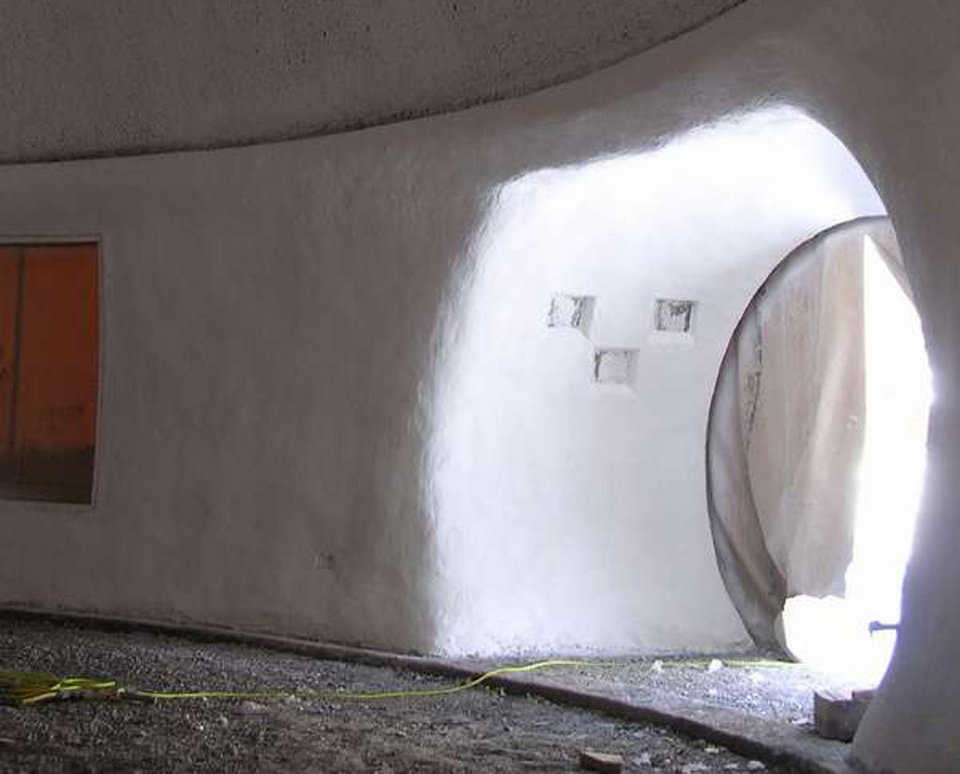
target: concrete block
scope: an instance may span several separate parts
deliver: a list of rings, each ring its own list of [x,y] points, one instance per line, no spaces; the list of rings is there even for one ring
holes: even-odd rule
[[[609,772],[613,774],[617,774],[622,771],[623,765],[623,758],[619,755],[599,752],[591,750],[581,750],[579,754],[580,758],[580,765],[583,769],[601,772]]]
[[[869,703],[870,699],[849,697],[829,690],[816,690],[814,694],[814,718],[816,731],[822,737],[847,742],[852,740]]]

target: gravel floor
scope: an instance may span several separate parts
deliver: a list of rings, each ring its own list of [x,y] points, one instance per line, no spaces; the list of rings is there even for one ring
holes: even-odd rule
[[[841,691],[861,686],[847,683],[799,664],[738,655],[730,658],[718,656],[711,670],[711,659],[617,659],[610,666],[560,667],[531,676],[534,681],[600,692],[636,703],[665,706],[680,702],[733,709],[812,729],[814,688],[826,687]]]
[[[658,728],[622,722],[588,711],[557,706],[540,699],[508,696],[486,689],[474,689],[447,697],[369,701],[319,699],[186,701],[151,703],[111,700],[65,700],[29,707],[0,707],[0,770],[37,772],[164,771],[303,771],[440,772],[561,771],[578,769],[578,749],[589,748],[624,755],[626,772],[669,772],[790,771],[746,760],[723,749]],[[159,634],[107,632],[56,622],[0,621],[0,668],[112,677],[131,687],[164,690],[327,690],[343,687],[353,691],[406,690],[450,685],[450,681],[387,669],[324,661],[229,643],[200,643]],[[650,662],[635,661],[603,670],[603,680],[629,686],[633,680],[658,684],[658,690],[684,690],[700,695],[705,685],[721,685],[728,700],[735,684],[725,683],[738,669],[709,672],[694,663],[652,671]],[[590,670],[577,668],[552,677],[586,684],[599,678]]]

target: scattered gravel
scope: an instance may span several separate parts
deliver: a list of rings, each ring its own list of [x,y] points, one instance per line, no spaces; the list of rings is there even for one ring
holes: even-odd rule
[[[813,724],[813,691],[817,688],[830,688],[842,692],[858,686],[795,663],[739,655],[730,657],[674,659],[618,659],[608,662],[610,666],[560,667],[530,676],[536,682],[599,692],[639,704],[666,706],[676,702],[738,710],[754,715],[806,727]]]
[[[675,772],[790,771],[784,767],[764,767],[715,745],[684,737],[664,729],[619,721],[592,712],[554,705],[538,698],[509,696],[482,688],[439,698],[362,701],[309,698],[274,700],[200,700],[159,702],[84,699],[62,700],[25,708],[0,706],[0,771],[48,772],[301,771],[439,772],[578,771],[578,751],[584,748],[623,755],[626,772]],[[448,686],[450,681],[387,669],[314,659],[230,643],[208,643],[146,632],[107,632],[60,622],[3,620],[0,624],[0,668],[52,672],[59,675],[109,676],[130,687],[163,690],[324,690],[343,688],[353,691],[409,690]],[[635,661],[604,670],[604,680],[676,680],[688,669],[698,670],[695,676],[721,680],[735,670],[724,668],[708,674],[705,666],[676,667],[667,664],[661,673],[651,673],[649,662]],[[576,668],[553,677],[589,682],[590,670]],[[680,688],[691,683],[689,676],[679,679]]]

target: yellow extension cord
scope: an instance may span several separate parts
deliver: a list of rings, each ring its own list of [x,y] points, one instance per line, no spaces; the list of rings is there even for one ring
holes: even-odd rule
[[[500,674],[529,672],[555,666],[598,666],[611,665],[606,662],[597,662],[555,659],[514,666],[500,666],[458,685],[433,689],[360,693],[333,690],[281,691],[212,691],[168,692],[133,690],[122,687],[116,680],[81,677],[60,678],[52,674],[14,671],[0,671],[0,696],[20,705],[29,705],[55,698],[74,696],[99,696],[107,698],[125,698],[162,700],[209,699],[246,699],[321,698],[346,700],[368,700],[446,696],[473,688]]]
[[[290,698],[356,700],[372,700],[445,696],[455,694],[475,687],[498,675],[530,672],[550,667],[563,666],[598,667],[617,666],[617,662],[553,659],[512,666],[500,666],[455,686],[431,689],[359,693],[340,690],[266,691],[209,691],[169,692],[136,690],[122,687],[117,680],[83,677],[60,678],[52,674],[16,671],[0,671],[0,703],[4,700],[20,705],[29,705],[55,698],[74,696],[97,696],[105,698],[125,698],[158,701],[196,699],[277,699]],[[736,667],[790,667],[793,663],[761,659],[725,659],[725,665]],[[707,660],[685,659],[678,662],[660,662],[690,665],[707,665]]]

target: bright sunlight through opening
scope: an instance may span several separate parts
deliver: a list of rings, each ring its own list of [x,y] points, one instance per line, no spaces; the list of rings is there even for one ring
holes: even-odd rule
[[[865,686],[877,683],[887,668],[895,642],[895,631],[868,632],[869,622],[898,623],[900,615],[901,590],[924,480],[928,415],[932,397],[930,372],[917,310],[886,265],[869,236],[864,241],[864,293],[866,380],[866,434],[859,479],[853,558],[846,572],[846,598],[795,597],[787,601],[783,616],[787,645],[806,664]]]

